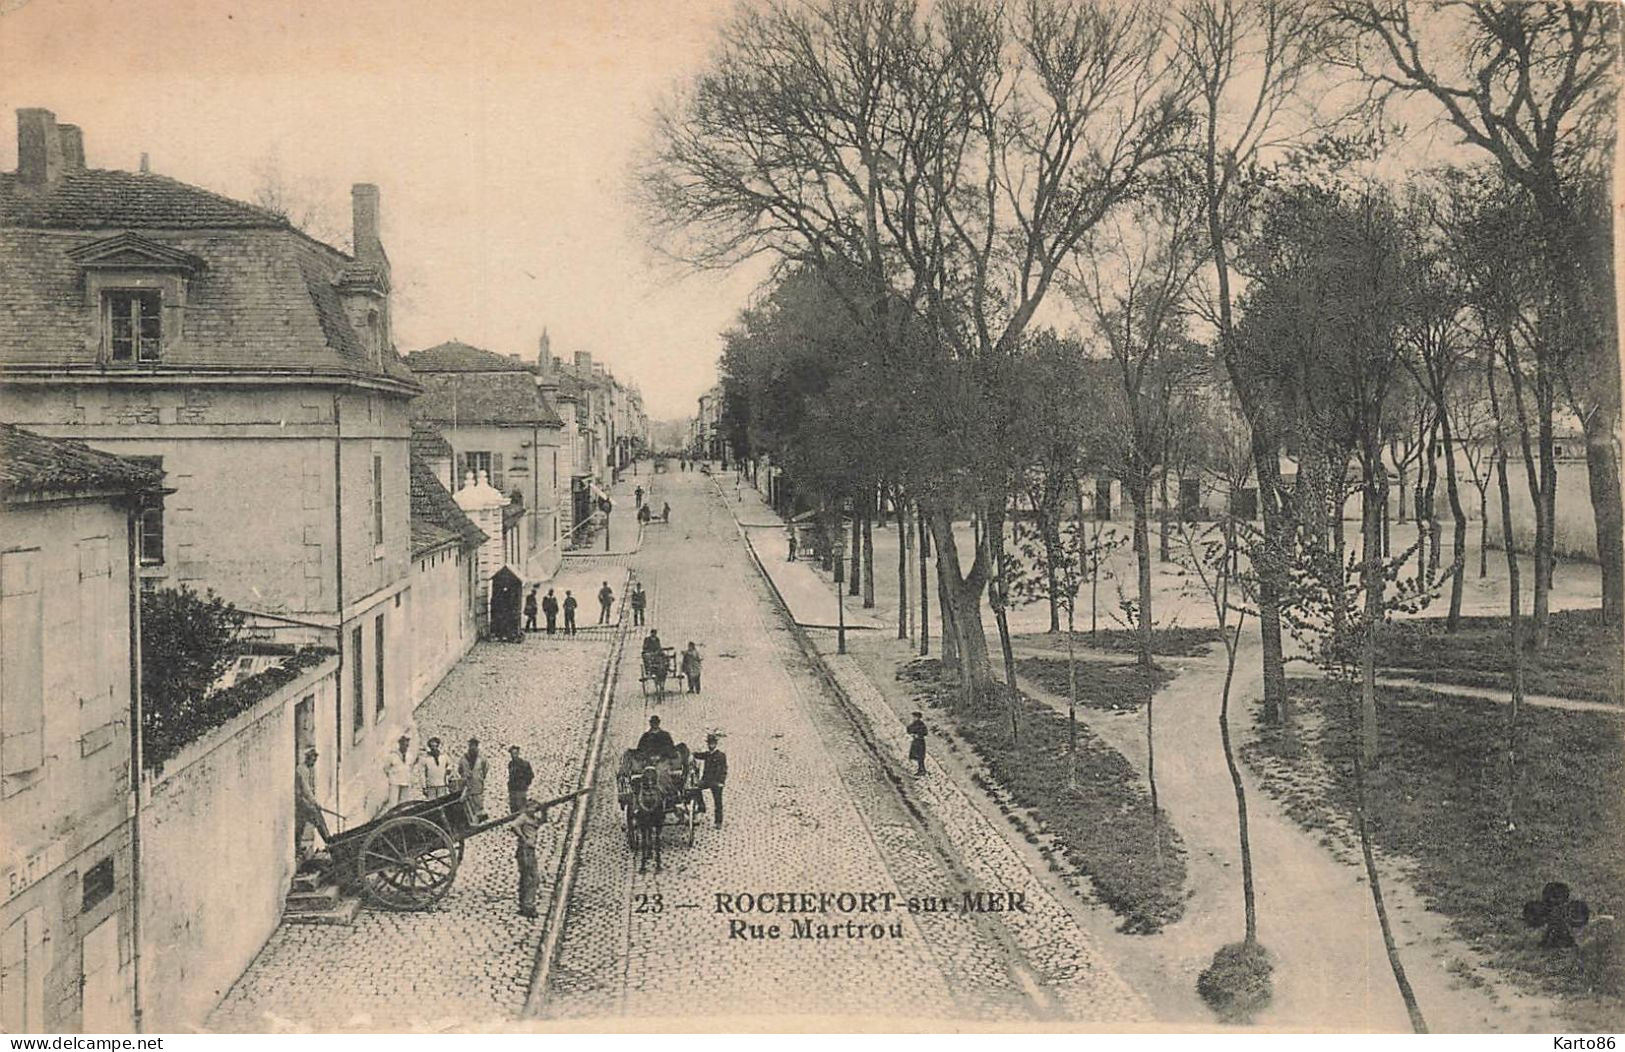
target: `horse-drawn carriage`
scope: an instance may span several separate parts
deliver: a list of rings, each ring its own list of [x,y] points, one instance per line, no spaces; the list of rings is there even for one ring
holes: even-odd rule
[[[645,650],[642,654],[642,673],[640,677],[640,685],[646,698],[652,692],[657,699],[664,698],[668,691],[667,683],[677,672],[677,657],[675,648],[667,647],[656,650]]]
[[[692,757],[686,744],[677,744],[675,755],[649,756],[630,748],[623,753],[617,775],[618,800],[624,811],[625,829],[629,849],[639,853],[641,873],[653,855],[656,872],[660,872],[662,834],[668,817],[674,818],[687,846],[693,846],[698,820],[696,798],[699,785],[700,769],[698,761]]]
[[[344,888],[359,891],[370,905],[391,910],[428,910],[450,890],[462,858],[466,839],[515,821],[517,814],[479,823],[462,789],[440,797],[400,803],[373,820],[329,837],[326,845],[331,876]],[[549,808],[588,791],[584,789],[542,803]]]

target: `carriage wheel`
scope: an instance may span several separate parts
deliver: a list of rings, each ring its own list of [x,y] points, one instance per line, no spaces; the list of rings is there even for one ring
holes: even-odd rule
[[[460,859],[459,846],[444,829],[430,821],[413,816],[404,816],[385,822],[366,836],[357,861],[358,879],[371,905],[392,910],[424,910],[435,904],[448,892],[455,877]]]

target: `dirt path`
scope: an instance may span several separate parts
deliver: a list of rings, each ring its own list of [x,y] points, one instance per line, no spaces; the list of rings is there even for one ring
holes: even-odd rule
[[[1261,1027],[1327,1030],[1409,1031],[1409,1023],[1387,962],[1363,870],[1337,861],[1268,797],[1244,768],[1258,898],[1259,936],[1275,959],[1275,1001],[1257,1021]],[[1185,918],[1162,934],[1168,969],[1194,980],[1219,944],[1240,939],[1243,929],[1235,803],[1222,753],[1217,722],[1224,669],[1222,658],[1178,660],[1181,674],[1157,696],[1154,710],[1159,797],[1189,849],[1189,884],[1194,892]],[[1433,1032],[1540,1031],[1559,1026],[1546,1007],[1502,985],[1491,987],[1468,949],[1447,934],[1443,917],[1428,912],[1390,866],[1384,869],[1384,892],[1397,926],[1402,960]],[[1078,717],[1144,771],[1145,713],[1110,714],[1081,708]],[[1263,695],[1257,634],[1244,641],[1231,694],[1233,735],[1248,722],[1245,701]],[[1023,691],[1065,713],[1066,701],[1023,679]]]

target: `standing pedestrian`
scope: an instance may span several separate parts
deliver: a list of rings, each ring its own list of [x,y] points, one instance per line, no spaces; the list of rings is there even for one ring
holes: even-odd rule
[[[554,589],[550,588],[542,600],[541,606],[545,619],[547,635],[555,635],[557,619],[559,611],[559,602],[555,595]]]
[[[788,542],[788,552],[787,561],[794,562],[797,558],[797,538],[794,526],[787,526]]]
[[[398,740],[396,751],[391,753],[386,763],[385,771],[389,790],[389,801],[391,806],[400,804],[410,797],[415,779],[415,758],[410,755],[411,736],[403,734]]]
[[[640,582],[634,584],[634,589],[631,595],[630,599],[634,620],[634,626],[643,626],[645,622],[645,613],[647,601],[647,596]]]
[[[689,641],[681,659],[680,670],[687,679],[688,693],[700,694],[701,670],[701,664],[702,660],[693,641]]]
[[[705,813],[704,791],[709,789],[713,798],[715,827],[720,828],[723,823],[723,789],[728,773],[726,754],[718,747],[719,737],[718,733],[709,733],[706,738],[706,749],[694,752],[693,756],[703,762],[699,786],[694,793],[694,802],[698,813]]]
[[[636,505],[641,506],[644,502],[644,489],[639,485],[635,490],[635,499]]]
[[[436,737],[428,740],[425,752],[419,756],[418,766],[421,777],[421,785],[424,798],[435,799],[446,795],[448,791],[448,776],[452,773],[450,757],[440,752],[441,740]]]
[[[915,775],[923,775],[927,773],[925,765],[926,749],[925,739],[928,733],[928,727],[924,724],[921,711],[913,711],[913,721],[906,727],[911,739],[908,756],[916,765]]]
[[[609,623],[614,596],[613,592],[605,580],[597,595],[600,605],[599,625],[605,625]]]
[[[318,802],[315,790],[315,766],[318,753],[314,748],[306,748],[304,755],[304,763],[296,769],[296,853],[302,856],[304,833],[307,826],[315,829],[324,844],[331,840],[323,811]]]
[[[521,810],[525,803],[528,790],[534,779],[534,773],[531,765],[520,756],[520,746],[512,745],[509,750],[508,781],[509,813],[514,814]]]
[[[538,604],[538,587],[534,586],[527,595],[524,603],[525,631],[534,632],[538,630],[537,622]]]
[[[669,502],[663,502],[663,507],[661,515],[661,520],[663,523],[669,523],[670,519],[671,507]]]
[[[576,614],[578,603],[571,590],[567,589],[563,603],[564,623],[565,634],[570,635],[576,634]]]
[[[459,780],[464,787],[466,802],[471,815],[479,822],[486,822],[487,816],[484,799],[485,784],[488,773],[488,760],[479,751],[479,739],[470,737],[465,755],[460,759],[458,767]]]
[[[521,818],[514,821],[513,830],[516,836],[516,860],[518,871],[518,914],[531,920],[537,917],[537,900],[540,878],[536,852],[539,827],[546,822],[546,808],[538,802],[525,801]]]

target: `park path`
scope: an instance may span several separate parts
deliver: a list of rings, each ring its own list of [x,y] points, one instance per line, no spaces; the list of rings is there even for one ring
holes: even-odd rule
[[[873,739],[897,729],[877,729],[826,684],[806,657],[742,542],[728,498],[703,475],[677,472],[660,478],[673,506],[672,524],[651,526],[631,567],[650,595],[649,623],[671,647],[696,641],[705,657],[702,694],[646,699],[640,685],[636,628],[622,658],[601,766],[558,957],[541,1014],[549,1020],[622,1019],[624,1024],[748,1025],[748,1021],[807,1019],[822,1027],[867,1022],[893,1026],[914,1018],[936,1028],[952,1020],[1087,1020],[1108,1025],[1147,1018],[1146,1005],[1084,946],[1071,971],[1074,997],[1046,987],[1041,977],[1057,966],[1028,953],[1033,940],[1009,917],[994,914],[910,913],[902,900],[948,897],[957,905],[964,891],[1019,888],[1026,877],[1010,868],[981,871],[982,844],[957,842],[910,809],[916,787],[899,777],[895,756]],[[676,739],[697,746],[715,729],[730,760],[724,826],[701,825],[691,847],[676,828],[667,828],[662,871],[640,873],[627,847],[609,773],[646,726],[649,714],[659,714]],[[879,915],[729,916],[720,900],[764,892],[871,892],[896,896],[900,905]],[[879,923],[887,932],[880,938],[817,940],[791,937],[793,920]],[[745,938],[732,923],[780,924],[779,938]]]
[[[1255,1022],[1263,1027],[1408,1032],[1410,1025],[1387,961],[1363,869],[1334,858],[1321,838],[1296,824],[1243,764],[1258,904],[1259,938],[1275,958],[1274,1000]],[[1159,799],[1187,846],[1188,882],[1194,893],[1184,919],[1164,930],[1169,973],[1195,978],[1219,945],[1240,939],[1243,923],[1235,802],[1217,726],[1225,664],[1222,655],[1199,659],[1163,659],[1179,671],[1172,683],[1157,694],[1154,711]],[[1427,910],[1393,865],[1384,865],[1384,890],[1409,978],[1433,1032],[1532,1032],[1562,1027],[1547,1005],[1505,987],[1492,991],[1463,981],[1458,971],[1477,963],[1470,952],[1446,931],[1444,918]],[[1144,711],[1112,713],[1080,707],[1079,719],[1144,772],[1146,734]],[[1247,726],[1246,702],[1263,694],[1257,632],[1243,637],[1231,691],[1233,732]],[[1024,693],[1064,714],[1068,703],[1025,678],[1017,678]]]

